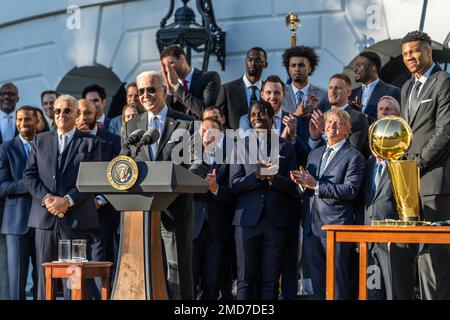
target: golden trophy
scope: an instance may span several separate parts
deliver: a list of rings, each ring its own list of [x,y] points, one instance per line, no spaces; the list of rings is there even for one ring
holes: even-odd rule
[[[372,124],[369,130],[369,144],[373,154],[380,158],[387,160],[387,166],[395,199],[397,204],[397,209],[401,223],[395,223],[395,220],[385,224],[404,225],[422,225],[427,223],[419,222],[419,169],[416,160],[400,160],[410,147],[413,136],[411,128],[405,120],[401,118],[393,116],[388,116],[379,120]],[[381,225],[379,220],[373,224]]]
[[[301,26],[300,21],[298,14],[293,13],[289,12],[285,19],[285,22],[286,26],[290,26],[291,36],[290,40],[291,46],[291,47],[295,47],[296,45],[296,29]]]

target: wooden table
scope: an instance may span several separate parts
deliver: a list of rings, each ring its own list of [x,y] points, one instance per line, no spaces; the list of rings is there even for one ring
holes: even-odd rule
[[[326,225],[321,228],[326,231],[327,237],[326,277],[326,300],[334,300],[335,268],[335,248],[336,242],[350,242],[359,243],[359,300],[367,300],[367,294],[366,279],[367,277],[367,243],[385,243],[389,242],[398,243],[422,243],[445,244],[450,244],[450,227],[439,226],[422,226],[418,227],[410,226],[382,226]]]
[[[109,288],[110,270],[113,263],[111,262],[98,262],[91,261],[87,262],[48,262],[43,264],[45,270],[46,286],[46,300],[54,300],[54,279],[72,279],[72,300],[82,300],[84,297],[85,279],[100,277],[102,278],[101,300],[108,300],[109,296]]]

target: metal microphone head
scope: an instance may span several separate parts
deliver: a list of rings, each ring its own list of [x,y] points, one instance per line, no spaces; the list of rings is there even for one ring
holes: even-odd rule
[[[150,145],[158,141],[160,135],[158,130],[154,128],[151,128],[145,132],[140,142],[141,145]]]
[[[141,129],[136,129],[138,130],[135,130],[131,133],[126,142],[127,145],[135,145],[140,142],[140,141],[145,133],[145,130]]]

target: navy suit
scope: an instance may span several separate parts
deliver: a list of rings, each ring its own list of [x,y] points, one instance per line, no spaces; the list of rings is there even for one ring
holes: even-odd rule
[[[28,190],[33,198],[28,226],[36,228],[36,255],[38,267],[38,279],[39,283],[38,298],[42,300],[45,296],[45,277],[42,263],[57,260],[57,243],[59,239],[88,239],[91,229],[98,228],[98,222],[93,195],[81,193],[76,187],[76,183],[80,162],[101,161],[101,148],[99,139],[91,135],[76,130],[72,139],[60,156],[58,152],[58,137],[56,131],[42,133],[36,136],[24,173],[24,177]],[[49,193],[61,197],[69,194],[74,203],[62,219],[49,213],[47,209],[42,205],[44,197]]]
[[[366,115],[368,119],[369,125],[377,120],[377,105],[381,97],[386,96],[390,96],[396,99],[400,104],[400,88],[394,86],[386,83],[380,79],[373,90],[366,107],[364,110],[364,114]],[[354,101],[357,96],[358,100],[361,104],[362,100],[362,86],[360,86],[354,89],[353,89],[349,100]]]
[[[290,143],[280,139],[279,150],[279,170],[270,183],[266,180],[257,180],[256,175],[257,165],[248,163],[231,165],[230,172],[230,181],[233,194],[238,198],[232,224],[236,226],[235,234],[238,271],[237,299],[276,299],[275,289],[279,276],[285,232],[288,225],[290,212],[289,201],[296,192],[295,184],[289,179],[290,171],[295,169],[296,163],[294,146]],[[249,141],[247,137],[245,152],[249,152]],[[244,159],[240,153],[239,159]]]
[[[216,195],[209,191],[205,194],[194,194],[194,205],[195,223],[193,235],[193,263],[194,289],[196,290],[201,286],[201,299],[212,300],[217,300],[219,295],[220,273],[223,269],[222,264],[228,264],[229,261],[224,258],[224,250],[227,245],[228,235],[231,225],[233,196],[229,187],[229,164],[223,164],[215,163],[209,165],[211,170],[216,169],[216,180],[219,187]],[[222,149],[217,149],[216,154],[221,153],[226,157],[225,151],[226,147],[224,142]]]
[[[325,225],[350,225],[355,224],[355,200],[363,182],[365,161],[363,156],[347,142],[335,154],[320,177],[318,173],[326,145],[315,149],[309,154],[307,170],[318,182],[320,188],[317,196],[313,190],[304,190],[304,210],[305,214],[304,225],[304,252],[312,280],[315,299],[325,299],[326,247],[326,233],[321,227]],[[350,258],[353,245],[339,242],[336,246],[336,283],[335,287],[337,299],[351,299]]]
[[[27,225],[31,206],[31,198],[23,179],[23,172],[27,160],[27,156],[20,138],[17,136],[13,139],[2,144],[0,148],[0,197],[5,197],[4,213],[2,222],[1,233],[6,235],[7,250],[8,256],[9,298],[13,300],[24,299],[26,298],[25,290],[28,272],[29,262],[30,256],[33,263],[33,283],[37,285],[34,242],[34,230]]]

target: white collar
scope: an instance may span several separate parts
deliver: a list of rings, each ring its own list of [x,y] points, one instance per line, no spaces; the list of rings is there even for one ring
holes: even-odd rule
[[[259,90],[261,90],[262,82],[261,78],[260,80],[259,80],[255,83],[251,83],[248,79],[246,75],[247,74],[244,74],[243,79],[244,83],[247,89],[248,88],[252,86],[256,86]]]
[[[73,138],[73,137],[75,133],[76,129],[76,127],[75,127],[69,131],[65,133],[67,136],[69,141],[70,140]],[[57,132],[58,138],[62,135],[64,134],[58,129],[57,128]]]
[[[339,107],[339,109],[344,110],[348,107],[348,102],[343,105]]]
[[[152,118],[156,116],[159,120],[163,121],[166,117],[168,112],[168,108],[167,105],[164,105],[164,106],[159,113],[155,115],[150,111],[148,111],[148,118],[149,122],[150,122]]]
[[[193,69],[192,66],[189,72],[184,79],[186,82],[187,80],[187,84],[189,88],[190,87],[190,83],[191,84],[194,71],[194,67]]]
[[[19,134],[18,135],[19,139],[21,140],[22,144],[28,144],[33,141],[29,141],[25,139]]]
[[[278,112],[274,114],[274,119],[277,115],[281,120],[282,118],[282,111],[283,111],[281,106]]]
[[[346,139],[344,139],[339,142],[334,144],[335,145],[331,145],[331,146],[327,144],[327,148],[332,148],[334,152],[335,152],[339,151],[346,142]]]
[[[105,115],[102,113],[102,114],[97,120],[97,122],[104,123],[105,119]]]
[[[372,92],[373,90],[378,83],[379,82],[379,78],[377,78],[377,79],[373,81],[368,84],[367,85],[363,84],[363,88],[365,87],[370,89]]]
[[[435,63],[433,63],[431,67],[419,78],[418,79],[415,75],[415,84],[418,80],[419,81],[423,84],[426,82],[432,71],[434,69]]]
[[[90,135],[91,134],[95,136],[96,136],[98,131],[98,127],[96,124],[95,127],[90,131]]]

